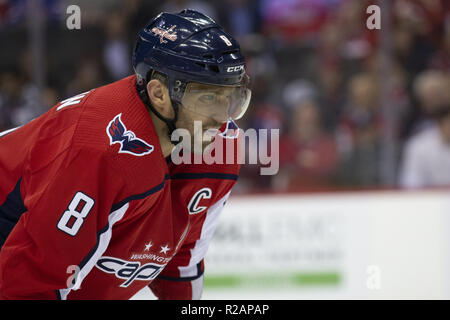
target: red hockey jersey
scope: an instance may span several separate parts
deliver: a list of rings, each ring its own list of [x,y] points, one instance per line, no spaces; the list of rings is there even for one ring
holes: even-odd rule
[[[203,282],[204,258],[219,215],[238,176],[239,164],[175,164],[163,156],[149,112],[140,99],[135,88],[135,76],[130,77],[76,96],[59,103],[42,116],[19,128],[0,133],[0,299],[128,299],[147,285],[161,299],[185,299],[200,298]]]

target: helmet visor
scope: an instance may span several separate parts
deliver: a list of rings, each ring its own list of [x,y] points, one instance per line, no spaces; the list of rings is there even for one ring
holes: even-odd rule
[[[185,91],[181,101],[182,106],[193,112],[220,122],[225,122],[231,119],[236,120],[241,118],[247,110],[251,97],[251,91],[248,87],[248,77],[246,77],[242,84],[233,86],[202,84],[204,83],[191,82],[186,85]]]

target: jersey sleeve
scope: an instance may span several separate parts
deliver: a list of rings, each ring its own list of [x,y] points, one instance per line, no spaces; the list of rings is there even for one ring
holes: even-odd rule
[[[197,215],[191,220],[190,232],[179,251],[169,263],[163,271],[149,286],[155,296],[162,300],[196,300],[200,299],[203,291],[204,261],[208,248],[218,223],[219,217],[231,192],[229,192],[210,207],[207,211],[204,219]]]
[[[110,168],[104,155],[97,150],[86,148],[75,150],[69,148],[56,154],[51,150],[62,150],[55,144],[62,139],[52,141],[44,141],[31,156],[30,164],[20,182],[21,196],[26,209],[16,224],[0,251],[0,297],[4,299],[65,299],[71,291],[82,286],[82,281],[94,266],[95,262],[107,248],[111,237],[111,226],[122,217],[127,208],[113,208],[117,196],[123,185],[121,178]]]

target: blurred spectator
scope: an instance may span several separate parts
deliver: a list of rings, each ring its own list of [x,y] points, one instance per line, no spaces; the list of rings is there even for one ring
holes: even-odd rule
[[[450,72],[450,16],[446,19],[445,27],[445,31],[440,42],[438,49],[435,53],[430,60],[430,67],[433,68],[442,70]]]
[[[319,68],[318,73],[319,77],[318,81],[319,87],[318,98],[322,107],[323,121],[325,129],[330,132],[335,131],[339,117],[340,117],[344,106],[344,96],[343,85],[344,83],[342,73],[337,67],[328,67],[323,66]]]
[[[323,119],[325,128],[330,131],[334,130],[337,124],[337,121],[342,111],[344,100],[343,87],[345,74],[342,66],[342,57],[341,46],[343,34],[337,22],[334,19],[327,22],[322,28],[317,49],[318,59],[316,73],[319,91],[318,98],[323,109]]]
[[[255,32],[260,19],[257,6],[259,1],[251,0],[225,0],[221,6],[221,10],[219,12],[219,16],[221,20],[225,22],[226,30],[238,38]]]
[[[450,186],[450,74],[441,71],[433,70],[426,70],[417,76],[414,82],[414,91],[420,106],[420,112],[415,125],[414,134],[405,145],[401,165],[399,172],[399,186],[406,188],[412,188],[442,186]]]
[[[311,100],[305,100],[292,108],[290,117],[291,123],[289,132],[281,138],[280,145],[280,171],[274,182],[274,188],[277,190],[313,190],[330,188],[334,177],[337,161],[337,153],[334,140],[328,134],[323,131],[321,121],[318,105]]]
[[[7,72],[0,74],[0,131],[25,124],[45,111],[57,102],[57,92],[53,88],[47,87],[41,92],[38,91],[36,87],[30,83],[26,82],[15,73],[11,72]]]
[[[403,51],[399,56],[399,60],[408,72],[411,79],[415,77],[420,72],[429,66],[434,52],[441,47],[444,32],[445,20],[448,19],[450,10],[450,2],[446,0],[397,0],[392,7],[396,30],[403,33],[399,38],[399,35],[395,36],[399,42],[403,42]]]
[[[356,75],[351,78],[348,88],[348,101],[342,116],[341,115],[337,136],[341,160],[340,177],[340,181],[343,185],[350,186],[376,186],[379,182],[379,175],[380,137],[382,130],[382,122],[379,107],[377,83],[376,79],[373,75],[366,73],[362,73]]]
[[[60,100],[58,96],[58,92],[54,89],[50,87],[46,87],[43,91],[41,95],[41,100],[44,112],[45,111],[46,111],[58,103]]]
[[[77,72],[74,78],[68,85],[66,89],[65,97],[70,97],[80,93],[88,91],[99,86],[103,83],[101,68],[98,61],[93,59],[88,59],[83,61],[79,67],[78,66]]]
[[[269,143],[272,137],[271,129],[278,129],[283,127],[283,114],[278,106],[263,102],[262,104],[254,103],[253,111],[245,118],[248,118],[242,126],[242,120],[239,120],[239,126],[244,129],[250,128],[253,131],[259,132],[260,129],[267,130],[268,145],[266,146],[268,155],[270,155],[272,151]],[[267,175],[260,175],[261,168],[266,166],[259,162],[252,165],[242,165],[240,172],[240,186],[237,187],[239,192],[260,191],[271,191],[272,180],[275,177]],[[248,162],[249,158],[249,153],[257,150],[246,147],[245,150],[245,156]],[[257,135],[258,145],[261,143]],[[257,152],[261,152],[259,148]]]
[[[414,79],[413,88],[418,104],[413,112],[415,112],[411,132],[413,134],[431,125],[433,121],[431,117],[438,107],[440,107],[443,101],[447,101],[450,91],[447,80],[448,75],[440,71],[434,70],[426,70],[420,74]]]
[[[287,84],[283,92],[283,100],[286,106],[293,109],[301,102],[308,100],[313,100],[317,98],[317,90],[314,85],[310,82],[306,80],[302,79],[297,79]]]
[[[123,1],[121,0],[98,0],[94,1],[88,0],[56,0],[61,2],[61,10],[60,10],[65,20],[66,14],[66,8],[71,5],[76,5],[80,7],[81,13],[81,28],[87,28],[100,25],[103,21],[106,15],[113,10],[120,8]]]
[[[266,41],[261,40],[262,43],[257,44],[253,44],[251,48],[247,48],[245,52],[248,52],[247,59],[247,70],[251,76],[252,98],[252,105],[257,105],[265,101],[270,100],[274,97],[284,84],[281,80],[276,80],[278,75],[278,67],[276,59],[274,55],[270,50],[266,50]],[[253,108],[249,108],[249,112],[253,112]],[[273,100],[277,99],[275,96]]]
[[[21,106],[23,102],[21,96],[21,85],[20,80],[14,73],[10,72],[5,72],[0,74],[0,132],[14,126],[15,124],[13,119],[16,112]]]
[[[14,25],[23,24],[27,20],[23,18],[26,16],[27,4],[26,0],[18,0],[14,1],[2,0],[0,3],[0,26],[3,24],[10,25]]]
[[[283,41],[296,43],[306,41],[311,41],[326,20],[328,12],[333,10],[336,4],[341,1],[304,0],[261,0],[261,5],[262,25],[264,29],[271,37],[280,39]]]
[[[118,12],[114,12],[109,14],[106,20],[105,26],[106,40],[104,47],[103,55],[104,63],[112,80],[118,80],[132,73],[130,65],[131,58],[130,49],[131,49],[125,36],[127,35],[127,28],[125,18]]]
[[[24,26],[27,22],[27,18],[30,14],[29,10],[29,6],[32,2],[25,0],[0,0],[0,26],[5,25]],[[62,15],[62,11],[66,12],[62,7],[62,0],[41,0],[38,4],[43,10],[45,17],[46,21],[50,23],[57,22],[61,19]],[[34,11],[33,14],[37,14]]]
[[[179,12],[184,9],[191,9],[199,11],[205,14],[213,19],[217,19],[217,12],[214,6],[207,1],[197,0],[176,0],[172,1],[166,1],[163,5],[161,9],[166,12]]]
[[[450,186],[450,102],[435,111],[434,116],[436,123],[412,137],[406,145],[400,170],[399,185],[404,188],[422,188],[427,187]]]
[[[365,10],[367,7],[367,1],[342,1],[339,7],[338,13],[336,18],[341,35],[341,44],[340,53],[345,60],[353,60],[362,59],[370,55],[373,48],[373,34],[366,27],[360,27],[365,25]],[[349,64],[345,66],[349,68],[353,66]],[[354,64],[354,60],[350,63]]]

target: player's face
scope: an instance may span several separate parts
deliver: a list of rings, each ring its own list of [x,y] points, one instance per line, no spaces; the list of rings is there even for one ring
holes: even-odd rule
[[[251,96],[251,91],[248,87],[249,83],[248,77],[244,77],[241,83],[237,85],[215,85],[193,82],[186,83],[187,84],[180,102],[185,108],[194,113],[213,119],[218,122],[225,122],[229,119],[237,120],[243,116],[249,104]]]
[[[191,151],[195,151],[194,144],[201,145],[203,150],[212,142],[211,135],[206,132],[211,129],[211,133],[219,129],[225,121],[220,121],[214,117],[208,117],[193,111],[181,105],[178,112],[178,119],[176,123],[176,128],[182,128],[188,130],[191,136],[191,144],[190,142]],[[197,125],[194,124],[197,122]]]
[[[251,92],[248,87],[249,81],[246,75],[240,85],[215,85],[193,82],[187,83],[180,105],[177,124],[177,128],[183,128],[188,130],[191,135],[191,151],[195,151],[194,145],[202,146],[202,151],[212,142],[212,138],[220,127],[230,119],[238,119],[242,117],[246,110],[249,104],[251,96]]]
[[[211,118],[218,122],[225,122],[229,117],[229,111],[235,88],[220,87],[216,87],[199,84],[189,86],[181,104],[194,115],[202,115],[206,118]]]

